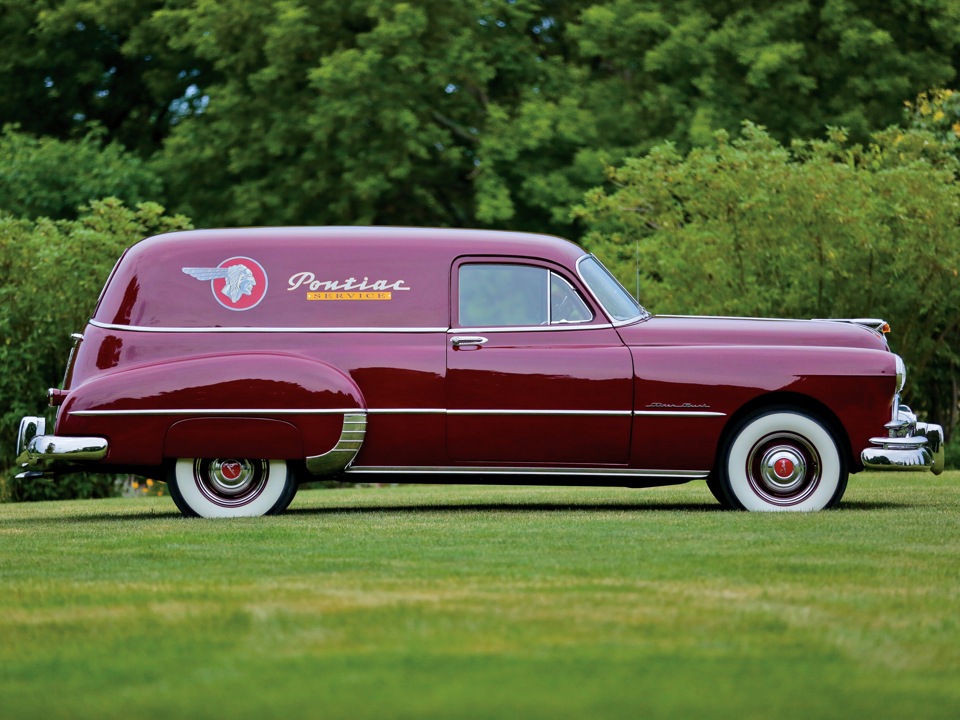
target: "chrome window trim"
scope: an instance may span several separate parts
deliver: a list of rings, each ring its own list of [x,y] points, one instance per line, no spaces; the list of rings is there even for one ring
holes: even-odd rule
[[[469,475],[530,475],[614,477],[645,477],[672,478],[694,480],[708,477],[711,470],[661,470],[614,468],[527,467],[513,467],[453,466],[449,467],[421,466],[353,466],[344,471],[348,474],[386,474]]]
[[[464,334],[483,333],[526,332],[571,331],[581,330],[611,329],[615,326],[612,323],[607,322],[596,324],[559,324],[547,326],[507,326],[485,327],[460,327],[447,330],[448,333]]]
[[[265,327],[184,327],[162,326],[141,326],[106,323],[91,319],[89,324],[102,329],[111,330],[156,333],[336,333],[443,333],[448,331],[449,327]]]

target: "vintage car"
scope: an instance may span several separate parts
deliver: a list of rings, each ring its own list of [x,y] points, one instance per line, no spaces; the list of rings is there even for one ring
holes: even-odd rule
[[[824,321],[651,316],[592,255],[563,239],[523,233],[409,228],[287,228],[188,231],[148,238],[127,249],[117,264],[82,335],[76,333],[62,388],[48,391],[57,415],[52,435],[41,416],[22,419],[17,453],[26,478],[81,470],[134,473],[166,479],[173,499],[185,516],[234,516],[279,513],[290,503],[300,482],[324,478],[390,477],[406,481],[655,486],[704,479],[722,506],[752,510],[819,510],[839,503],[850,474],[869,468],[943,469],[942,429],[922,422],[898,400],[905,381],[904,363],[888,347],[879,320]]]

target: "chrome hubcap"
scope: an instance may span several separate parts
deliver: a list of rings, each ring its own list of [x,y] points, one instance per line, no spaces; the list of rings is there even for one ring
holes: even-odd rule
[[[228,458],[229,459],[197,459],[194,465],[194,475],[198,489],[210,501],[223,507],[236,507],[248,504],[258,497],[265,487],[269,474],[266,461]]]
[[[761,459],[759,471],[760,475],[759,479],[770,491],[779,494],[789,494],[804,483],[806,472],[806,462],[803,456],[794,448],[787,446],[775,446],[766,451]]]
[[[217,492],[226,496],[237,496],[246,491],[254,481],[255,475],[254,469],[249,460],[218,459],[211,462],[208,471],[208,475],[211,486]]]
[[[814,446],[804,437],[791,433],[776,433],[763,438],[753,446],[747,459],[747,477],[755,493],[768,502],[775,505],[788,506],[800,503],[815,491],[821,481],[821,467],[820,458]]]

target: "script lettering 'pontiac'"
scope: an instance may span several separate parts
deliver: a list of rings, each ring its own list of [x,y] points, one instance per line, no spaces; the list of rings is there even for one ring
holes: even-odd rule
[[[369,277],[364,277],[360,280],[354,277],[350,277],[343,281],[329,280],[317,280],[313,272],[300,272],[291,276],[288,282],[288,291],[294,291],[304,286],[312,292],[322,291],[331,292],[366,292],[406,291],[412,289],[405,285],[403,279],[392,282],[385,280],[378,280],[370,281]]]

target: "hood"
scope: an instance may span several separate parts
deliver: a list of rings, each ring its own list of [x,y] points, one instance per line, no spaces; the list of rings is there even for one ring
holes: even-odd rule
[[[775,346],[836,347],[890,350],[882,334],[866,327],[848,322],[824,320],[799,320],[679,316],[654,316],[634,324],[617,329],[627,346]]]

